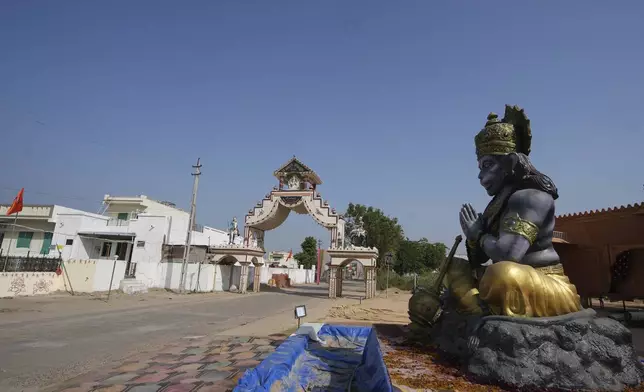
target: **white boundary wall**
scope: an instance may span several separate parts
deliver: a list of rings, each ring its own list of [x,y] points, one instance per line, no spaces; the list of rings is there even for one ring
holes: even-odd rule
[[[175,290],[180,289],[180,285],[182,262],[165,262],[163,263],[138,263],[136,269],[136,280],[140,281],[149,288],[161,288]],[[188,263],[186,269],[185,286],[186,290],[191,291],[205,292],[212,291],[214,286],[214,265],[210,264],[194,263]]]
[[[70,282],[74,292],[101,292],[108,291],[114,265],[114,260],[91,259],[87,260],[70,260],[65,262],[66,274],[22,272],[18,273],[0,273],[0,297],[47,294],[60,290],[69,290]],[[223,291],[229,291],[231,284],[238,285],[241,271],[241,266],[188,263],[186,277],[186,290],[200,292]],[[137,266],[136,279],[142,281],[147,287],[179,290],[182,263],[142,263]],[[252,291],[255,268],[261,268],[260,275],[260,283],[267,284],[273,274],[288,274],[293,285],[315,283],[315,270],[260,267],[250,266],[248,274],[248,289]],[[114,269],[114,277],[112,283],[112,290],[117,290],[125,274],[126,262],[118,260]]]
[[[287,274],[291,280],[291,284],[308,284],[315,283],[315,269],[301,269],[281,268],[261,267],[262,269],[260,277],[260,282],[266,285],[271,278],[273,274]]]
[[[186,290],[202,292],[217,291],[229,291],[232,285],[238,285],[240,280],[241,266],[210,264],[199,264],[193,263],[187,265],[186,280]],[[182,263],[160,263],[155,271],[139,271],[141,265],[137,265],[137,279],[143,281],[147,286],[178,290]],[[248,270],[248,289],[252,291],[255,268],[261,268],[260,275],[260,283],[267,285],[273,274],[288,274],[293,285],[315,283],[315,269],[299,269],[260,267],[255,267],[251,265]],[[156,276],[156,283],[145,279],[149,275]]]
[[[186,282],[186,290],[191,291],[203,292],[218,291],[229,291],[231,284],[238,285],[241,271],[241,266],[207,264],[195,263],[187,263],[185,282]],[[154,288],[162,288],[176,290],[180,289],[180,282],[182,263],[180,262],[174,263],[167,262],[163,263],[145,263],[137,264],[136,279],[144,283],[147,287]],[[254,270],[251,266],[249,269],[248,283],[251,288],[254,280]]]
[[[96,269],[94,279],[93,291],[108,291],[110,287],[110,280],[112,280],[112,285],[111,289],[114,290],[119,289],[119,285],[125,274],[126,266],[126,261],[120,260],[115,261],[111,260],[96,260]],[[114,269],[113,280],[112,277],[112,272]]]
[[[64,269],[60,276],[53,272],[10,272],[0,273],[0,297],[28,296],[35,295],[49,294],[59,290],[70,291],[70,286],[74,292],[83,293],[108,291],[113,270],[114,268],[114,277],[112,281],[112,290],[117,290],[125,273],[126,261],[116,261],[116,266],[113,260],[90,259],[88,260],[70,260],[64,262]]]

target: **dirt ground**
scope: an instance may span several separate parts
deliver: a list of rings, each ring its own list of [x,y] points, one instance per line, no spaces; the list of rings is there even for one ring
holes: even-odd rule
[[[191,294],[183,295],[164,290],[152,290],[145,294],[135,295],[129,295],[116,291],[112,292],[108,300],[107,293],[78,293],[73,296],[66,293],[55,293],[51,295],[7,298],[0,298],[0,324],[38,320],[51,316],[90,314],[94,312],[106,312],[127,309],[133,309],[141,307],[162,306],[167,303],[207,301],[234,298],[236,294],[224,292]]]
[[[335,323],[340,323],[344,321],[363,321],[369,323],[401,324],[405,325],[409,323],[409,319],[407,313],[409,299],[412,294],[408,291],[396,290],[390,289],[389,294],[381,293],[375,298],[354,304],[334,306],[328,312],[324,322]]]
[[[357,325],[374,325],[379,334],[383,351],[383,356],[394,385],[403,391],[433,391],[440,390],[476,392],[480,391],[503,392],[507,390],[492,386],[486,386],[472,383],[465,378],[458,369],[440,361],[437,353],[408,344],[405,338],[406,326],[409,322],[407,311],[411,292],[391,289],[388,296],[380,292],[378,297],[361,303],[334,306],[327,312],[326,323]],[[638,302],[626,302],[627,309],[633,312],[633,322],[629,327],[633,334],[633,342],[639,356],[644,356],[644,305]],[[600,309],[598,301],[593,301],[593,305],[601,316],[606,316],[612,313],[621,316],[623,303],[604,301],[604,309]],[[636,388],[629,391],[644,391]]]

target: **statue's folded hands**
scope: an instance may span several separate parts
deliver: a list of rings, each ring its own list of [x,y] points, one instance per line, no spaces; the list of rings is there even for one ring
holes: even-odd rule
[[[484,223],[483,219],[482,214],[477,214],[472,205],[468,203],[463,205],[459,214],[460,224],[464,234],[468,241],[473,242],[477,242],[483,233]]]

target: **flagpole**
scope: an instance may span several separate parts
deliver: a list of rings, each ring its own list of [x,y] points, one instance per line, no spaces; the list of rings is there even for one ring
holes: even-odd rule
[[[17,224],[17,220],[19,213],[18,211],[14,219],[14,222],[12,226],[12,233],[9,239],[9,243],[3,269],[3,272],[6,272],[6,268],[9,256],[12,243],[13,237],[15,233],[15,227]]]

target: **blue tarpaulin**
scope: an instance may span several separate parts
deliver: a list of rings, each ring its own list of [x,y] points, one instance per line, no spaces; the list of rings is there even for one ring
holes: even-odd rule
[[[246,371],[233,392],[265,391],[270,392],[321,391],[338,392],[342,391],[371,392],[393,392],[390,378],[384,362],[375,330],[370,327],[354,327],[330,325],[324,324],[318,334],[323,343],[312,341],[305,335],[295,335],[290,337],[254,369]]]

